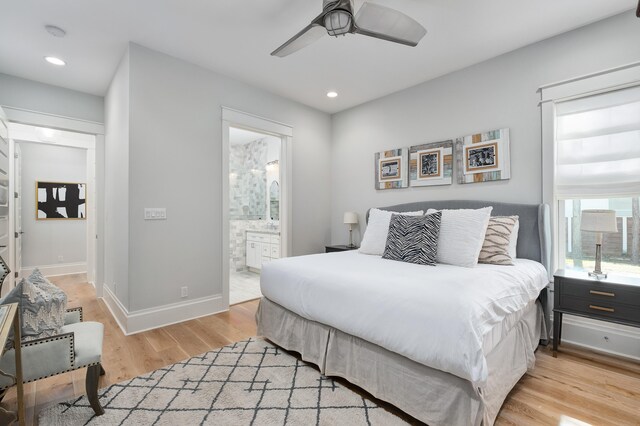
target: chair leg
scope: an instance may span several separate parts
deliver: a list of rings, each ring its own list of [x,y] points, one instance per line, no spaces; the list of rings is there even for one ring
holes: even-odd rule
[[[100,364],[98,364],[87,367],[86,380],[86,389],[87,397],[91,406],[94,411],[96,416],[104,415],[104,410],[100,404],[98,396],[98,385],[100,373],[101,368],[102,368]]]
[[[102,365],[100,364],[99,363],[100,367],[100,376],[104,376],[106,373]]]

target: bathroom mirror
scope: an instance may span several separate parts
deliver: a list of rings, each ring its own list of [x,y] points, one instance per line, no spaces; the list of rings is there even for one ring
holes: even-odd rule
[[[272,181],[269,190],[269,208],[270,216],[271,220],[279,220],[279,204],[280,198],[279,183],[276,181]]]

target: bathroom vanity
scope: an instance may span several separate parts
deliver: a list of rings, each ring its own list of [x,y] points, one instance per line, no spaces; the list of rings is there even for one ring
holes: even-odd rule
[[[280,257],[280,234],[278,231],[262,230],[248,230],[246,233],[246,266],[252,269],[258,270],[262,269],[262,265],[272,260]]]

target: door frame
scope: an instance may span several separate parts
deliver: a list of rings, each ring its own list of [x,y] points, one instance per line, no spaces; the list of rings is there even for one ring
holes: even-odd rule
[[[289,125],[259,116],[223,106],[222,111],[222,198],[221,202],[222,210],[222,300],[226,311],[229,307],[229,296],[230,240],[229,235],[230,229],[229,220],[229,156],[230,152],[229,127],[245,129],[281,138],[281,153],[279,162],[281,195],[280,204],[280,252],[282,257],[291,257],[292,249],[292,162],[293,127]]]
[[[104,181],[104,166],[105,158],[104,154],[105,130],[105,124],[89,121],[6,106],[1,106],[9,122],[50,128],[60,130],[95,135],[95,145],[94,149],[95,155],[95,196],[94,207],[96,214],[94,225],[95,231],[95,237],[87,231],[87,251],[93,250],[93,256],[87,253],[87,266],[89,269],[89,258],[95,259],[95,270],[94,285],[97,297],[102,297],[103,293],[104,280],[105,244],[103,237],[105,226],[104,196],[105,192]],[[15,250],[15,237],[12,233],[11,247]],[[16,173],[12,168],[11,173]],[[91,151],[87,150],[88,156]]]

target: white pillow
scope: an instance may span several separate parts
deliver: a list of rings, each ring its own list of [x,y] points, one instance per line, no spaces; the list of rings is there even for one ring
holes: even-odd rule
[[[519,227],[519,220],[516,220],[516,222],[511,233],[508,248],[508,253],[511,258],[512,259],[516,259],[517,252],[516,250],[518,237]]]
[[[438,243],[437,262],[452,265],[472,268],[476,266],[478,262],[478,258],[484,241],[486,231],[491,213],[493,207],[485,207],[487,208],[477,209],[442,210],[442,216]],[[438,210],[433,209],[428,209],[427,215]]]
[[[361,242],[361,246],[359,252],[364,254],[377,255],[382,256],[384,252],[386,244],[390,223],[392,214],[398,214],[412,216],[421,216],[425,213],[421,210],[412,212],[395,212],[376,209],[370,209],[369,218],[365,233]]]

